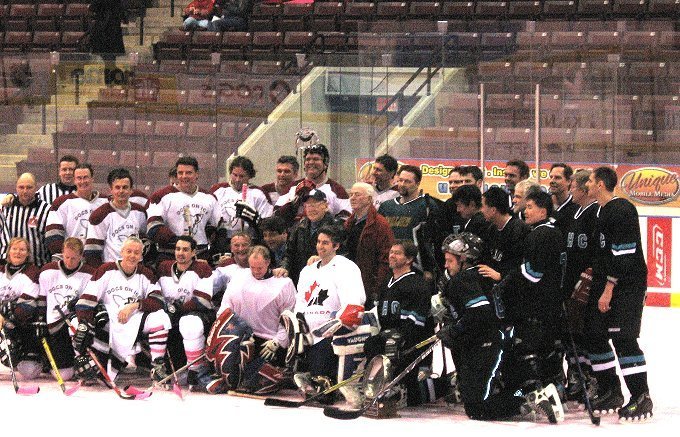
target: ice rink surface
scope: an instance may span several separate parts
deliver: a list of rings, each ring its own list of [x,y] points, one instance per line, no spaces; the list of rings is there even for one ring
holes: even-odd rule
[[[290,435],[324,437],[335,436],[405,436],[418,437],[498,435],[502,437],[536,435],[577,437],[581,432],[601,436],[606,435],[652,437],[672,435],[680,430],[680,388],[677,335],[680,331],[680,309],[648,307],[644,311],[641,344],[647,358],[651,395],[655,405],[653,420],[643,424],[619,424],[615,416],[603,416],[600,428],[592,425],[586,413],[581,411],[567,411],[565,422],[551,426],[544,417],[537,422],[512,421],[508,422],[478,422],[467,419],[460,406],[436,405],[400,410],[400,418],[378,420],[365,418],[343,421],[324,417],[320,408],[307,407],[295,409],[263,406],[263,401],[225,395],[212,396],[184,391],[185,399],[181,400],[171,392],[156,391],[149,399],[138,401],[120,399],[113,391],[98,387],[83,387],[71,397],[64,396],[55,382],[47,377],[21,384],[40,384],[41,392],[32,396],[20,396],[14,393],[8,369],[0,366],[0,396],[5,435],[23,434],[33,436],[161,436],[166,437],[182,435],[201,436],[227,436],[236,432],[252,435]]]

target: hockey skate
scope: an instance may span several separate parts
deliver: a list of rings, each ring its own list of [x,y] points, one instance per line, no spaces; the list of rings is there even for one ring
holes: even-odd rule
[[[151,362],[152,367],[150,371],[150,376],[153,382],[157,382],[161,381],[169,376],[169,374],[167,370],[165,361],[163,357],[157,357]]]
[[[602,414],[608,414],[617,412],[622,407],[624,400],[620,387],[608,389],[605,391],[599,391],[596,395],[591,398],[591,404],[594,412]]]
[[[545,387],[531,392],[525,395],[528,405],[535,412],[545,414],[551,424],[556,424],[559,422],[564,421],[564,412],[562,404],[560,400],[559,394],[554,384],[550,384]]]
[[[195,392],[205,392],[208,390],[206,388],[210,382],[212,382],[215,378],[211,373],[210,365],[204,364],[194,369],[190,369],[187,374],[187,384],[189,385],[190,391]]]
[[[330,380],[324,376],[312,376],[309,372],[303,373],[296,373],[293,378],[295,384],[306,398],[316,395],[324,391],[332,385]],[[335,400],[335,393],[333,392],[327,395],[318,397],[317,399],[319,403],[327,405],[332,404]]]
[[[631,397],[630,401],[623,407],[618,410],[619,417],[619,421],[623,423],[637,421],[645,421],[653,416],[653,403],[648,393],[646,392],[636,398]]]
[[[338,389],[345,399],[345,401],[353,408],[361,408],[365,399],[365,397],[359,388],[358,384],[351,384]]]

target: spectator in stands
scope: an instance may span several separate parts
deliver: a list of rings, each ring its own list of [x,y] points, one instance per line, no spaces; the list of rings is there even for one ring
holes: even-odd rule
[[[529,178],[529,167],[524,161],[520,160],[511,160],[506,163],[506,167],[504,171],[505,187],[508,192],[512,195],[514,194],[515,186],[518,182]]]
[[[394,240],[393,232],[384,216],[378,214],[374,206],[375,192],[373,186],[359,181],[353,185],[350,191],[350,201],[353,212],[344,224],[347,232],[346,246],[347,258],[354,262],[359,266],[366,294],[366,308],[370,309],[378,298],[380,290],[389,278],[390,272],[388,261],[389,252]]]
[[[61,196],[55,200],[48,215],[46,229],[45,240],[48,247],[53,256],[61,253],[64,239],[70,237],[78,237],[82,242],[86,240],[90,216],[91,212],[107,202],[107,199],[99,196],[99,192],[93,189],[94,173],[91,165],[86,163],[80,163],[73,172],[77,190],[70,194]]]
[[[76,188],[74,181],[74,172],[79,163],[78,159],[72,155],[63,155],[59,161],[59,182],[47,184],[38,189],[37,194],[42,200],[51,205],[56,198],[63,195],[72,193]]]
[[[105,60],[113,60],[115,55],[124,54],[125,50],[121,26],[121,22],[125,17],[125,11],[120,0],[92,0],[90,9],[93,19],[93,25],[90,34],[90,40],[92,52],[96,54],[100,54]]]
[[[395,174],[398,169],[398,161],[388,154],[384,154],[376,158],[376,159],[371,168],[371,175],[373,179],[373,185],[375,189],[375,200],[374,205],[376,209],[379,208],[380,204],[385,201],[396,198],[399,194],[394,183]]]
[[[516,184],[513,195],[512,196],[513,214],[524,221],[524,210],[526,206],[526,199],[528,195],[534,192],[541,191],[540,185],[533,180],[525,179]]]
[[[479,167],[473,165],[461,167],[459,174],[461,178],[464,185],[475,185],[481,190],[483,190],[483,181],[484,175],[482,171]]]
[[[183,24],[184,30],[193,30],[199,28],[205,30],[212,30],[211,22],[218,12],[215,4],[215,0],[195,0],[187,5],[183,12],[183,16],[184,20]]]
[[[31,173],[23,173],[16,182],[16,195],[7,195],[8,204],[2,206],[2,212],[0,216],[2,220],[0,226],[2,230],[0,234],[0,257],[6,258],[9,242],[16,237],[25,237],[29,245],[29,261],[40,267],[49,261],[49,254],[44,240],[45,230],[50,205],[37,196],[35,190],[36,183],[35,178]]]
[[[242,31],[247,30],[248,19],[252,12],[253,6],[253,0],[218,0],[217,3],[221,9],[221,17],[212,19],[212,30],[219,31]]]
[[[299,163],[295,156],[283,155],[277,161],[275,171],[276,169],[276,180],[261,187],[262,191],[268,196],[272,205],[276,204],[279,197],[289,192],[298,176],[299,170]]]

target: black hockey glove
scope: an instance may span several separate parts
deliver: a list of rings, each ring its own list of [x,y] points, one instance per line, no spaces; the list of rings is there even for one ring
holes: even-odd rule
[[[246,203],[242,201],[238,201],[235,203],[236,213],[236,217],[243,220],[251,225],[256,225],[259,220],[259,213],[252,207]]]
[[[92,345],[94,338],[95,334],[94,325],[88,322],[81,322],[78,326],[77,331],[73,338],[73,345],[75,350],[82,354],[85,354],[88,347]]]
[[[47,324],[44,319],[41,318],[36,321],[32,323],[34,330],[36,338],[40,339],[42,338],[46,338],[48,334],[47,325]]]
[[[449,324],[442,327],[436,334],[439,339],[441,339],[442,343],[447,347],[451,349],[455,344],[458,336],[463,333],[463,326],[459,323],[454,324]]]

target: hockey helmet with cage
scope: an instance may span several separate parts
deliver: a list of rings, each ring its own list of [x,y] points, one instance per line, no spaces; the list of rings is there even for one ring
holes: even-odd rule
[[[465,232],[458,234],[451,234],[444,240],[441,251],[450,253],[454,255],[464,257],[463,260],[473,264],[479,261],[483,250],[483,241],[477,236],[469,232]]]

